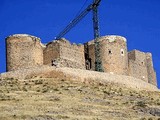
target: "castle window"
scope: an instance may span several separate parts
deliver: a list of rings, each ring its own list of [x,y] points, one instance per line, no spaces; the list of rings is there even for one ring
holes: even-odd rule
[[[124,56],[124,49],[121,49],[121,55]]]
[[[112,54],[112,51],[110,50],[107,52],[110,54]]]
[[[122,52],[121,50],[121,54],[124,54],[123,50]]]

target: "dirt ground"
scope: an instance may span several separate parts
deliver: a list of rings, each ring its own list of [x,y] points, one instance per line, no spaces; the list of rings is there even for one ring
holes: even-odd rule
[[[93,83],[85,83],[77,82],[69,80],[48,78],[36,78],[23,80],[13,79],[8,79],[0,80],[0,120],[160,120],[160,92],[138,91],[133,90],[128,88],[123,88],[111,83],[106,85],[99,83],[91,82]]]

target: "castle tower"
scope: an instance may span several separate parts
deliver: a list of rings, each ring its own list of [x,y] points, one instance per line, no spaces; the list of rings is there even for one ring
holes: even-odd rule
[[[99,38],[100,48],[100,56],[102,64],[102,69],[103,67],[104,72],[106,72],[114,74],[128,75],[128,59],[127,50],[126,39],[124,37],[111,35],[110,36],[106,36],[102,37]],[[89,44],[89,57],[91,58],[92,70],[95,70],[95,56],[94,45],[94,41],[91,41],[87,44]]]
[[[42,45],[39,38],[30,35],[24,34],[17,34],[10,36],[6,38],[6,53],[7,67],[7,71],[17,70],[20,69],[27,68],[40,65],[43,65],[43,52]]]
[[[148,83],[150,83],[156,86],[157,86],[156,72],[155,71],[153,65],[152,58],[152,54],[150,53],[146,53],[147,69],[148,73]]]
[[[137,78],[141,79],[147,82],[148,82],[148,73],[147,66],[146,53],[136,50],[132,50],[134,51],[130,51],[128,54],[129,64],[129,75],[134,77]]]

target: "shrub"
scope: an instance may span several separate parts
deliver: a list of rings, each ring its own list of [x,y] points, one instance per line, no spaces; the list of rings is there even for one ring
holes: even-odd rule
[[[154,120],[152,118],[148,118],[148,120]]]
[[[102,92],[108,95],[112,94],[108,91],[104,91]]]
[[[43,88],[42,91],[42,93],[44,93],[48,92],[48,88]]]
[[[57,114],[57,118],[60,119],[68,119],[69,117],[68,116],[58,115]]]
[[[40,89],[37,89],[36,92],[40,92]]]
[[[43,81],[41,80],[36,80],[35,83],[35,85],[42,84],[43,84]]]
[[[52,89],[55,91],[59,91],[58,88],[54,88],[56,89]]]
[[[136,106],[144,108],[147,107],[146,103],[143,101],[138,101]]]
[[[159,102],[156,104],[160,106],[160,102]]]
[[[148,120],[146,118],[142,118],[139,120]]]
[[[23,85],[22,89],[23,91],[27,91],[27,90]]]
[[[14,78],[10,77],[12,78],[6,78],[6,80],[14,80]]]

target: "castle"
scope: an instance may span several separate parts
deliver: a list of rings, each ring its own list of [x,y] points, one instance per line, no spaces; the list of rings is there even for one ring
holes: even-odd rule
[[[55,40],[46,44],[42,44],[39,38],[30,35],[24,34],[16,34],[6,38],[6,53],[7,71],[13,71],[26,68],[31,68],[35,66],[50,65],[48,66],[68,67],[73,68],[90,70],[95,71],[95,45],[94,40],[88,42],[84,44],[72,44],[67,40],[63,38],[59,40]],[[146,53],[136,50],[128,52],[127,47],[126,38],[119,36],[112,35],[108,36],[104,36],[99,38],[100,50],[100,57],[102,64],[103,71],[112,74],[131,76],[142,80],[153,85],[157,86],[156,74],[153,67],[152,57],[151,53]]]

